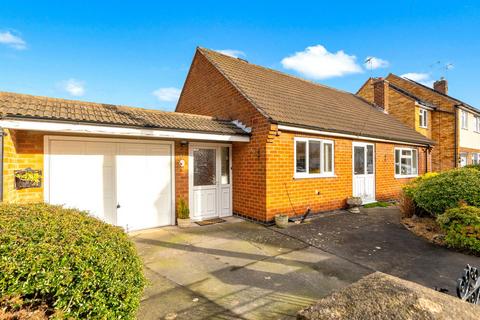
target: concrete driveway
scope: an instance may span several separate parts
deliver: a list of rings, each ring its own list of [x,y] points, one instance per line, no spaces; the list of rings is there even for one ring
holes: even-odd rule
[[[144,262],[146,274],[150,282],[142,300],[138,315],[139,319],[283,319],[294,318],[297,311],[338,288],[344,287],[372,271],[367,268],[338,257],[265,227],[231,217],[227,222],[209,226],[181,229],[170,227],[139,233],[132,237]]]
[[[415,236],[401,225],[399,210],[394,208],[363,209],[363,214],[357,215],[341,211],[321,215],[304,224],[292,225],[287,229],[268,228],[232,217],[226,223],[185,229],[170,227],[143,232],[132,236],[144,262],[146,274],[152,284],[146,289],[138,315],[139,319],[292,319],[297,311],[335,290],[356,281],[363,276],[378,270],[430,287],[447,288],[450,294],[455,294],[456,280],[467,263],[480,267],[480,258],[466,255],[433,245]]]

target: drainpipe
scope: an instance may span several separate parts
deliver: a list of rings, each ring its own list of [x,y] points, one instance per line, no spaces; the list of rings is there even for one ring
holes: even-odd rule
[[[3,202],[3,183],[4,177],[3,177],[4,157],[4,138],[5,134],[2,127],[1,129],[0,127],[0,137],[1,135],[0,142],[1,146],[0,147],[0,202]]]
[[[454,113],[455,123],[454,127],[455,131],[454,140],[454,158],[455,168],[459,167],[458,166],[458,149],[457,151],[458,145],[458,134],[459,136],[458,127],[458,105],[455,105],[454,108]]]

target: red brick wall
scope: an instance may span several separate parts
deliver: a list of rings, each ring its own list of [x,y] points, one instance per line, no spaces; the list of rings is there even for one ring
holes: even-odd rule
[[[279,136],[275,137],[272,143],[267,144],[267,220],[272,220],[275,214],[284,213],[291,215],[303,214],[309,206],[313,212],[332,210],[344,207],[347,197],[352,196],[353,191],[352,170],[352,139],[347,139],[310,135],[306,135],[301,133],[281,132]],[[309,137],[330,140],[334,141],[334,167],[336,177],[328,178],[310,178],[294,179],[294,137]],[[394,151],[395,145],[386,143],[374,143],[375,147],[376,193],[377,200],[388,200],[397,199],[402,185],[411,180],[406,178],[398,179],[394,177]],[[419,160],[419,173],[425,173],[425,156],[422,148],[418,148]]]
[[[258,112],[204,56],[197,51],[185,83],[183,91],[175,111],[180,112],[207,115],[230,120],[239,120],[252,129],[251,143],[233,143],[232,153],[233,189],[233,212],[244,215],[260,220],[265,220],[266,202],[266,169],[265,164],[267,136],[270,130],[270,124],[264,116]]]
[[[178,214],[177,210],[179,197],[183,197],[188,205],[189,197],[189,190],[188,157],[188,145],[182,145],[180,141],[176,141],[175,144],[175,205],[176,203],[175,211],[177,216]],[[180,160],[184,160],[184,165],[182,168],[180,165]]]

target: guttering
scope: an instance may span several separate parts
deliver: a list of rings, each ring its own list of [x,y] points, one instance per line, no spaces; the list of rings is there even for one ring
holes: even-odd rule
[[[399,144],[417,146],[431,146],[427,143],[415,143],[407,142],[399,140],[393,140],[377,138],[370,137],[358,135],[355,135],[339,133],[326,131],[316,130],[299,127],[278,124],[278,128],[279,130],[295,132],[299,132],[325,136],[338,137],[354,139],[365,140],[370,141],[385,142]]]
[[[250,136],[234,135],[227,135],[211,133],[203,133],[183,131],[134,128],[85,124],[75,123],[49,122],[39,121],[18,120],[14,119],[0,119],[0,127],[7,129],[13,129],[39,131],[67,133],[93,134],[100,135],[112,135],[155,138],[174,139],[208,140],[213,141],[246,142],[250,141]]]

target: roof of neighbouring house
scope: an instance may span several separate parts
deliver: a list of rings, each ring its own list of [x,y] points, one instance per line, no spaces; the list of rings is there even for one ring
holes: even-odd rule
[[[400,93],[409,97],[415,100],[420,104],[430,108],[434,109],[438,108],[433,104],[429,103],[429,102],[422,99],[412,93],[391,83],[389,83],[389,87]]]
[[[206,116],[178,113],[108,104],[79,101],[6,92],[0,92],[0,117],[5,118],[17,118],[94,124],[153,129],[166,129],[223,134],[248,134],[231,122]]]
[[[281,124],[346,134],[422,144],[434,144],[434,142],[369,103],[363,99],[351,93],[335,89],[250,63],[244,60],[228,56],[208,49],[198,48],[199,52],[205,56],[238,90],[248,100],[263,114],[273,122]]]
[[[408,78],[399,76],[392,73],[390,73],[387,77],[387,78],[393,76],[404,80],[421,87],[430,91],[438,95],[449,99],[455,102],[456,102],[457,105],[461,105],[470,110],[477,113],[480,113],[480,109],[477,108],[461,100],[444,93],[437,91],[434,89],[428,86]]]

